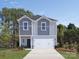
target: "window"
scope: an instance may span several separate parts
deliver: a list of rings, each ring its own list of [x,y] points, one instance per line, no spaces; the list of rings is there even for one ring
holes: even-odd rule
[[[26,21],[24,22],[23,23],[23,30],[28,30],[28,22]]]
[[[23,43],[24,43],[24,41],[26,40],[22,39]]]
[[[46,22],[41,22],[41,31],[46,31]]]

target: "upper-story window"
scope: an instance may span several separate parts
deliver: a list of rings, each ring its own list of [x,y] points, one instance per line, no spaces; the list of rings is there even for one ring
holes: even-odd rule
[[[41,31],[46,31],[46,22],[41,22]]]
[[[28,23],[29,22],[25,21],[23,23],[23,30],[28,30]]]

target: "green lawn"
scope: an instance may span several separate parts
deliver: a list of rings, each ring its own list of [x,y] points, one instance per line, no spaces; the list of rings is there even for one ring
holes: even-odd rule
[[[24,56],[29,53],[29,50],[26,51],[24,50],[12,49],[6,49],[2,48],[1,50],[0,48],[0,59],[23,59]]]
[[[79,59],[79,54],[74,53],[70,52],[65,52],[59,51],[60,54],[66,58],[64,59]]]

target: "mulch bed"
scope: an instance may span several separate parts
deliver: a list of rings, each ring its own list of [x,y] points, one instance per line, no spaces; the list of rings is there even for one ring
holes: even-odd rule
[[[56,50],[60,51],[71,52],[75,52],[77,50],[75,49],[70,49],[60,48],[56,48]]]

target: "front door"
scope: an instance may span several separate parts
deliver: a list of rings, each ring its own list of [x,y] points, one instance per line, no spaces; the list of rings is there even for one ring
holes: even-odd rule
[[[27,48],[31,48],[31,40],[29,39],[27,39]]]

